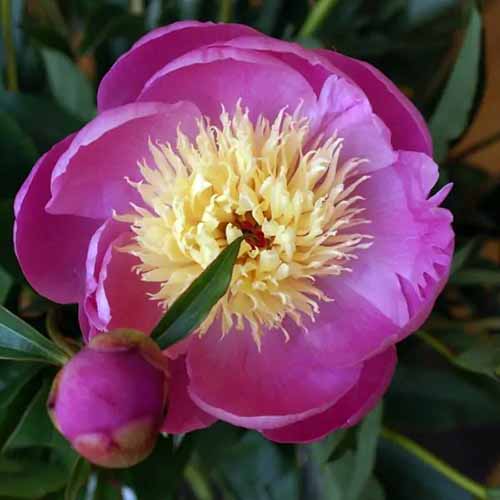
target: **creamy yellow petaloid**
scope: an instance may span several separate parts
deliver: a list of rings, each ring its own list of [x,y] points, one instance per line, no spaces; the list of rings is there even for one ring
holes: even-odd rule
[[[264,329],[279,328],[287,334],[281,324],[286,315],[302,327],[304,314],[313,318],[319,309],[318,302],[330,300],[315,284],[315,277],[338,275],[349,270],[348,262],[356,256],[354,251],[370,246],[370,236],[357,232],[355,228],[370,221],[362,217],[362,199],[355,190],[367,177],[356,173],[362,159],[354,158],[340,164],[339,158],[343,140],[335,136],[310,144],[310,123],[298,110],[292,115],[282,111],[272,123],[261,116],[253,125],[247,110],[238,105],[232,117],[224,109],[220,117],[221,127],[212,126],[207,119],[198,121],[198,131],[193,143],[179,129],[176,145],[148,143],[155,164],[152,168],[143,159],[138,165],[144,180],[132,184],[141,195],[147,208],[135,207],[133,212],[116,218],[130,223],[135,235],[135,242],[124,249],[139,258],[141,263],[135,267],[144,280],[161,284],[159,291],[151,297],[167,308],[217,256],[221,250],[244,232],[250,236],[242,244],[229,290],[198,330],[202,335],[217,318],[223,335],[233,328],[242,329],[248,324],[258,345]]]

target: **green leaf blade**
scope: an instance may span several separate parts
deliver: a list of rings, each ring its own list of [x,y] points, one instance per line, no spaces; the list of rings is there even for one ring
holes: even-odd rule
[[[152,335],[157,341],[161,348],[164,349],[183,338],[195,329],[205,319],[212,308],[226,292],[231,281],[233,268],[237,258],[243,237],[240,237],[223,250],[219,255],[173,304],[155,329]]]
[[[20,361],[38,361],[52,364],[61,365],[67,361],[68,357],[64,352],[49,340],[36,330],[2,306],[0,306],[0,359],[12,359]]]
[[[479,80],[479,70],[482,47],[481,42],[482,24],[480,15],[476,7],[472,7],[469,22],[467,27],[463,44],[458,56],[457,61],[443,92],[442,96],[430,121],[430,127],[434,142],[435,156],[438,162],[444,160],[446,156],[449,143],[458,138],[466,128],[473,105]]]

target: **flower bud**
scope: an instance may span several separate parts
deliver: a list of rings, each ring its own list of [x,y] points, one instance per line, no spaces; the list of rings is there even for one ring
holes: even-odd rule
[[[142,333],[130,330],[115,330],[95,337],[63,367],[54,381],[48,404],[51,417],[55,425],[79,453],[93,463],[106,467],[128,467],[141,461],[152,451],[164,417],[167,392],[167,376],[166,361],[156,343]]]

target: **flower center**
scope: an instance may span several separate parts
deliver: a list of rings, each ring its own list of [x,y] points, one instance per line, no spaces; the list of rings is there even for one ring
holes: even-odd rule
[[[357,187],[368,177],[357,174],[357,167],[365,160],[354,158],[340,162],[342,139],[334,136],[324,140],[311,140],[309,119],[282,111],[272,123],[262,116],[253,125],[246,110],[238,104],[232,117],[223,109],[220,127],[212,126],[207,119],[198,121],[198,131],[193,143],[179,129],[175,148],[169,144],[148,144],[156,165],[138,162],[143,181],[132,184],[143,198],[145,207],[134,207],[134,212],[116,218],[130,223],[136,240],[124,249],[139,258],[141,263],[135,267],[143,280],[161,283],[159,291],[151,297],[169,307],[198,275],[215,259],[222,249],[243,234],[244,238],[228,292],[219,302],[198,330],[203,335],[214,321],[219,321],[223,335],[233,328],[243,330],[248,323],[257,344],[265,329],[279,328],[288,336],[281,323],[287,316],[302,327],[305,314],[313,319],[319,310],[319,302],[330,300],[316,284],[316,277],[333,276],[349,271],[348,262],[356,257],[356,250],[371,246],[370,236],[356,231],[356,227],[370,222],[362,217],[361,196],[355,194]]]

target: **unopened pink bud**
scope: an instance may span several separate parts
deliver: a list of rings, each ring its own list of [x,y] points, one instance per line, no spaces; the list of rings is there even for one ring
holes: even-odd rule
[[[164,416],[167,392],[167,376],[166,361],[156,343],[142,333],[130,330],[115,330],[95,337],[63,367],[55,379],[49,399],[49,411],[56,426],[78,452],[93,463],[106,467],[128,467],[144,459],[153,450]]]

